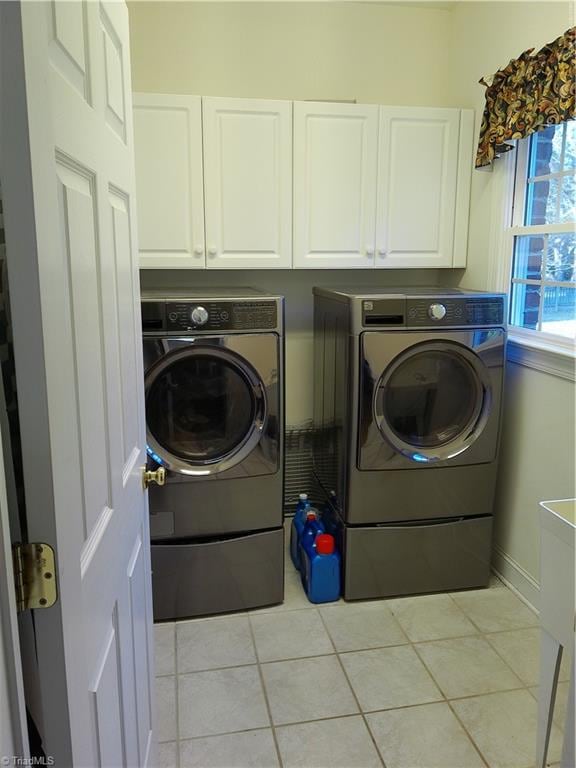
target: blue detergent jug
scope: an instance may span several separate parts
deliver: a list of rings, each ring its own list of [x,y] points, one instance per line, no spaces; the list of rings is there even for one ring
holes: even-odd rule
[[[307,546],[302,552],[302,577],[303,585],[309,600],[313,603],[322,603],[336,601],[340,595],[340,557],[335,548],[334,536],[321,533],[316,536],[314,547]]]
[[[301,535],[300,544],[300,569],[303,574],[304,557],[309,550],[313,551],[315,540],[318,534],[325,533],[325,528],[319,517],[318,513],[313,510],[309,510],[306,517],[305,525]]]
[[[290,553],[291,559],[296,569],[300,570],[300,548],[301,536],[305,525],[307,513],[310,511],[310,504],[306,493],[301,493],[291,525],[290,544]]]

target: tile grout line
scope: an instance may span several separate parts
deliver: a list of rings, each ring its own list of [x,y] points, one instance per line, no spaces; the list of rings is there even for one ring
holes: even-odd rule
[[[487,636],[485,636],[486,641],[488,644],[496,654],[503,662],[523,684],[524,687],[529,688],[530,684],[525,681],[512,667],[510,664],[493,644],[489,640]],[[505,630],[508,631],[519,631],[517,630]],[[487,633],[490,634],[498,634],[496,633]],[[525,629],[530,629],[529,627]]]
[[[492,693],[503,692],[509,690],[518,690],[523,687],[527,687],[527,683],[519,676],[511,666],[492,645],[487,639],[485,634],[477,635],[454,638],[446,638],[442,640],[434,641],[430,641],[428,644],[432,642],[449,642],[454,640],[465,639],[472,637],[484,640],[489,649],[493,651],[499,659],[503,662],[505,666],[522,685],[511,688],[500,689],[493,691],[488,691],[484,693]],[[457,697],[459,696],[450,697],[446,696],[447,699],[451,699],[468,698],[466,697]],[[423,645],[428,643],[419,643],[413,643],[413,644],[417,653],[416,645]],[[418,654],[419,658],[425,663],[423,658]],[[475,694],[478,695],[485,695],[483,694]],[[437,679],[433,676],[435,681]]]
[[[480,750],[474,739],[458,716],[451,704],[442,687],[435,677],[432,673],[425,661],[418,652],[418,649],[412,644],[413,649],[431,678],[437,686],[444,699],[449,709],[454,715],[457,721],[463,729],[465,734],[485,765],[489,768],[489,763]]]
[[[371,741],[382,764],[383,768],[386,768],[386,764],[372,732],[370,728],[355,691],[346,672],[338,651],[320,610],[317,610],[326,633],[330,640],[340,667],[358,708],[358,710]]]
[[[455,595],[464,595],[469,594],[470,590],[462,590],[457,593],[443,593],[448,595],[459,609],[478,630],[481,634],[488,634],[491,633],[481,629],[477,622],[473,619],[465,609],[458,604]],[[538,615],[534,611],[525,604],[522,605],[535,615],[536,623],[528,626],[521,627],[518,629],[527,629],[539,627],[540,623]],[[493,588],[487,587],[482,591],[487,595],[491,593],[491,591],[496,590],[500,591],[502,588],[497,587]],[[505,584],[503,589],[509,592],[520,602],[522,602]],[[515,631],[514,627],[503,630],[496,630],[492,633],[496,633],[510,631]]]
[[[461,640],[471,638],[483,638],[488,642],[490,647],[522,682],[524,687],[537,687],[537,682],[526,683],[512,668],[506,660],[490,642],[487,637],[508,632],[535,629],[530,627],[486,633],[480,631],[465,635],[453,635],[423,640],[410,640],[401,626],[403,633],[408,638],[403,642],[395,642],[391,644],[339,650],[306,656],[287,657],[236,664],[179,671],[178,675],[186,675],[219,670],[234,669],[244,667],[253,666],[258,663],[263,665],[288,661],[294,661],[322,657],[337,654],[343,655],[373,651],[410,645],[427,645],[446,641]],[[171,672],[155,675],[156,678],[172,677],[177,672]],[[297,610],[315,610],[311,609],[294,609]],[[559,682],[567,682],[563,680]]]
[[[175,680],[176,704],[176,768],[180,768],[180,713],[179,690],[178,654],[178,642],[177,621],[174,624],[174,658]]]
[[[490,764],[483,754],[479,746],[473,736],[469,731],[464,722],[463,722],[455,709],[452,705],[450,700],[446,700],[449,708],[456,720],[460,725],[464,732],[468,737],[471,743],[478,754],[487,767],[490,768]]]
[[[250,615],[248,615],[248,624],[256,658],[256,664],[267,711],[269,719],[274,744],[278,760],[279,767],[283,768],[283,762],[280,750],[273,718],[267,690],[263,674],[260,663],[257,645],[253,627]]]

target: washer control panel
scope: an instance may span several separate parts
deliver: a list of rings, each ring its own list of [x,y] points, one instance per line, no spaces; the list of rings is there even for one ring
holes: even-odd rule
[[[278,306],[275,300],[248,300],[244,301],[228,300],[209,301],[178,300],[174,301],[142,301],[142,324],[144,333],[163,332],[175,332],[179,333],[197,331],[207,332],[236,331],[259,331],[274,330],[278,324]]]

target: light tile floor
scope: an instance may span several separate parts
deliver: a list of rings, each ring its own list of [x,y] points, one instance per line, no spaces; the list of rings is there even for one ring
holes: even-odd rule
[[[487,590],[348,604],[342,601],[317,608],[308,603],[287,557],[285,603],[281,606],[227,616],[164,624],[155,626],[159,752],[158,768],[375,768],[533,768],[538,674],[538,618],[496,578]],[[552,764],[560,760],[563,704],[558,705],[549,756]],[[566,696],[567,664],[561,669],[560,697]]]

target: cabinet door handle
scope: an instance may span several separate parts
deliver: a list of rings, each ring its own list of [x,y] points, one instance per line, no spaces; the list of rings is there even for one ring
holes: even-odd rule
[[[195,256],[199,257],[203,255],[204,253],[204,247],[199,245],[194,248],[194,252]]]
[[[386,250],[382,249],[379,249],[378,251],[378,255],[381,257],[385,257],[386,255]]]
[[[208,252],[210,257],[213,258],[217,256],[218,252],[217,248],[213,246],[211,247],[210,247]]]
[[[366,247],[365,251],[366,255],[366,256],[370,257],[374,255],[374,248],[370,247]]]

